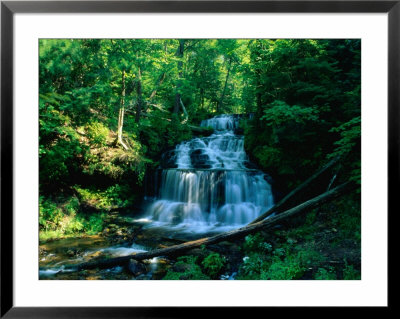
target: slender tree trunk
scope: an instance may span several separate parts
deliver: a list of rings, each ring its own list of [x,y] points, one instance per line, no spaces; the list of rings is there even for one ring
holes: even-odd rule
[[[120,143],[126,150],[129,149],[125,143],[123,141],[123,125],[124,121],[125,105],[125,70],[123,70],[122,75],[122,83],[121,102],[119,112],[118,122],[117,139],[118,143]]]
[[[136,112],[135,121],[137,124],[140,120],[140,116],[142,111],[143,106],[142,105],[142,93],[141,74],[141,70],[139,66],[137,77],[137,83],[136,87],[137,91],[137,108]]]
[[[176,87],[175,101],[173,111],[174,114],[178,114],[179,112],[181,96],[180,92],[181,90],[181,83],[183,75],[183,61],[182,61],[184,53],[184,48],[185,40],[183,39],[179,39],[179,45],[176,54],[179,60],[178,61],[178,79]]]
[[[201,108],[204,108],[204,88],[200,88],[200,102]]]
[[[231,69],[232,65],[232,57],[230,57],[228,65],[228,69],[225,81],[224,86],[219,102],[217,106],[217,111],[218,113],[221,109],[222,110],[224,96],[225,96],[227,85]]]
[[[187,122],[189,118],[187,111],[181,99],[180,100],[180,104],[182,108],[183,114],[184,112],[185,117],[184,122],[183,120],[182,124]]]

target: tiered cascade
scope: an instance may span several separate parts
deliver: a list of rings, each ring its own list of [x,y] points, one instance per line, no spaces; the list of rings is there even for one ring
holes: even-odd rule
[[[157,193],[157,197],[147,210],[147,214],[151,220],[172,225],[184,226],[231,226],[238,227],[250,222],[273,205],[273,198],[270,185],[267,181],[264,173],[251,167],[244,149],[244,140],[243,136],[236,134],[239,122],[239,115],[221,115],[201,122],[201,127],[213,127],[214,133],[208,137],[195,138],[177,145],[174,150],[164,154],[162,162],[161,182]]]

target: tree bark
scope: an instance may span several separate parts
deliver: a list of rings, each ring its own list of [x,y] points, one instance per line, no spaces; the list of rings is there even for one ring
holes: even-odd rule
[[[182,122],[182,124],[184,124],[188,121],[189,117],[186,109],[181,99],[180,100],[180,104],[182,108],[182,110],[185,116],[185,118]]]
[[[226,89],[232,65],[232,57],[230,57],[228,67],[228,69],[225,81],[223,90],[219,101],[217,107],[217,112],[218,112],[222,109],[224,96],[225,96]]]
[[[176,54],[179,60],[178,61],[178,79],[176,87],[175,102],[174,106],[173,111],[174,114],[178,114],[179,112],[181,96],[180,92],[181,88],[181,83],[183,75],[183,61],[182,61],[184,54],[184,48],[185,40],[183,39],[179,39],[179,45]]]
[[[304,182],[292,191],[287,195],[279,202],[269,209],[269,210],[258,217],[253,221],[249,224],[253,224],[258,222],[266,218],[272,214],[274,213],[278,213],[284,209],[284,206],[288,201],[291,198],[307,187],[316,179],[326,171],[333,166],[339,161],[339,157],[336,157],[323,167],[319,170],[316,172]]]
[[[138,260],[142,260],[162,256],[175,256],[191,249],[204,245],[208,245],[245,236],[263,229],[267,229],[290,217],[294,216],[309,210],[323,203],[327,202],[336,198],[345,192],[355,187],[355,185],[348,182],[337,187],[303,203],[280,214],[259,222],[250,224],[241,228],[213,236],[200,239],[169,247],[136,254],[109,259],[104,259],[85,263],[78,265],[72,265],[66,268],[71,268],[79,270],[84,269],[103,268],[107,268],[126,263],[131,259]]]
[[[139,66],[138,70],[137,79],[137,83],[136,87],[137,91],[137,106],[135,120],[136,123],[139,123],[142,110],[143,106],[142,105],[142,92],[141,75],[141,71]]]
[[[125,70],[123,70],[122,75],[122,84],[121,97],[121,101],[119,111],[118,123],[117,134],[117,139],[118,143],[122,145],[124,149],[128,150],[129,149],[125,143],[123,141],[123,125],[124,121],[125,105]]]

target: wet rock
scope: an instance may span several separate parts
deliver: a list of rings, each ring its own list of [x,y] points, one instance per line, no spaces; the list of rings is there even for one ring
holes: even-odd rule
[[[135,276],[139,276],[148,272],[145,265],[133,259],[132,258],[129,262],[128,268],[131,273]]]
[[[81,256],[83,252],[81,251],[83,250],[75,248],[71,248],[66,251],[66,255],[69,257],[72,257]]]
[[[212,167],[212,166],[209,160],[209,156],[208,155],[204,153],[202,149],[195,149],[190,152],[190,157],[192,165],[194,168],[198,168],[207,169]]]
[[[163,169],[170,168],[177,168],[177,164],[175,163],[176,159],[176,154],[175,150],[171,150],[166,152],[161,156],[160,163],[161,168],[165,168]]]

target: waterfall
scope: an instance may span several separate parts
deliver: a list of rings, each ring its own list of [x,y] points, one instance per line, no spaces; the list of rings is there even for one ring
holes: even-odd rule
[[[232,227],[239,227],[250,222],[273,205],[273,198],[270,185],[267,181],[264,173],[258,170],[253,169],[244,150],[244,137],[235,133],[238,129],[239,115],[221,115],[202,121],[201,127],[211,126],[215,132],[209,137],[195,138],[177,145],[174,150],[165,153],[162,158],[162,164],[161,181],[156,200],[147,208],[146,216],[158,225],[166,225],[189,228],[198,231],[203,231],[211,228]]]

